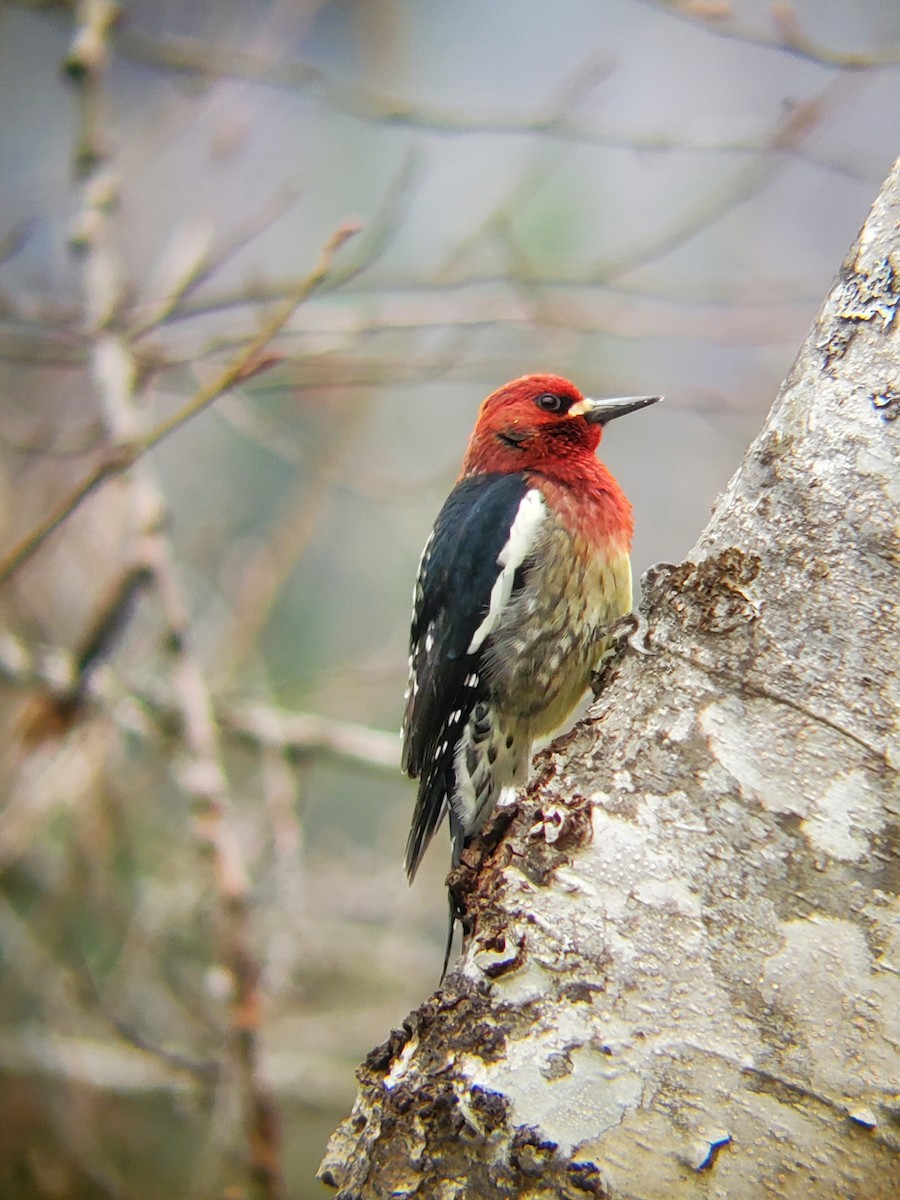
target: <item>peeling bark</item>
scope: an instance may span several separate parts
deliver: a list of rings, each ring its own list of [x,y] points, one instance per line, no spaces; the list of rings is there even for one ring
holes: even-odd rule
[[[687,562],[649,573],[643,597],[653,654],[622,657],[585,722],[538,760],[535,780],[460,873],[471,925],[466,952],[448,981],[361,1067],[358,1103],[330,1142],[321,1177],[345,1200],[401,1196],[578,1198],[765,1197],[888,1200],[900,1189],[900,994],[897,959],[897,820],[900,803],[900,533],[900,259],[900,163],[884,187],[764,425]]]

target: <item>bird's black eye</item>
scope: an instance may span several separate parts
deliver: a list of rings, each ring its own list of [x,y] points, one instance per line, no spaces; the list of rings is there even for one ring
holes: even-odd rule
[[[539,396],[536,402],[538,407],[544,411],[556,413],[562,411],[564,404],[563,398],[557,395],[546,393]]]

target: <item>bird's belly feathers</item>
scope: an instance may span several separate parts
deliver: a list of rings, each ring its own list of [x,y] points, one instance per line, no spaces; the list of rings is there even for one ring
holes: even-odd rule
[[[514,595],[494,629],[486,659],[498,710],[527,724],[531,738],[546,736],[563,724],[590,685],[590,677],[605,648],[604,628],[631,610],[631,571],[628,553],[615,546],[602,552],[558,525],[548,530],[543,543],[526,568],[522,589]]]

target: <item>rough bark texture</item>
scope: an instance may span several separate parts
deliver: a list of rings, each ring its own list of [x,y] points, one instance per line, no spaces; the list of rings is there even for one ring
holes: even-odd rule
[[[900,259],[900,171],[895,166],[767,421],[687,562],[650,573],[643,598],[653,656],[625,655],[585,723],[540,759],[535,780],[468,873],[471,934],[465,955],[445,984],[361,1067],[357,1106],[331,1142],[321,1175],[346,1200],[358,1197],[608,1197],[652,1200],[675,1197],[889,1199],[900,1188],[899,999],[896,840],[900,754],[900,536]]]

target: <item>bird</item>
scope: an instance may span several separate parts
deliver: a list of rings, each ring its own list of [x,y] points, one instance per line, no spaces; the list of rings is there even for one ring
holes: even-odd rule
[[[631,505],[616,480],[595,454],[608,422],[658,402],[659,395],[590,400],[570,381],[555,374],[530,374],[506,383],[482,402],[456,483],[436,518],[421,555],[413,595],[408,681],[402,730],[402,768],[419,783],[405,855],[406,874],[411,883],[437,827],[448,817],[454,868],[505,791],[526,783],[534,743],[558,731],[583,699],[606,649],[610,625],[630,612],[632,604],[630,553],[634,525]],[[450,896],[450,925],[444,963],[446,973],[456,920],[463,916]]]

